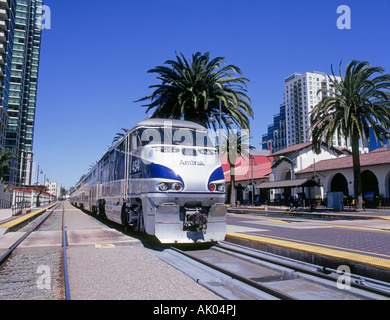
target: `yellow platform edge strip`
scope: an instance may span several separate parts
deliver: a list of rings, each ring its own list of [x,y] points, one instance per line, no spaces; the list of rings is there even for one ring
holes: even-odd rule
[[[0,226],[1,229],[7,229],[19,224],[51,208],[58,204],[60,202],[57,202],[44,208],[30,213],[20,218],[1,225]]]
[[[353,253],[330,249],[309,245],[280,240],[269,238],[257,236],[243,234],[237,233],[229,232],[225,235],[229,236],[242,239],[268,244],[294,249],[310,253],[318,254],[335,258],[338,258],[351,261],[369,265],[382,268],[390,269],[390,260],[369,256],[362,255]]]

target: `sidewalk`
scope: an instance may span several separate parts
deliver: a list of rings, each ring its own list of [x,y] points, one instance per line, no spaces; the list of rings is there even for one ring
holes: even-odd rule
[[[12,209],[10,208],[8,209],[0,209],[0,222],[7,219],[12,217]]]
[[[383,219],[390,220],[390,209],[365,209],[364,211],[358,212],[354,211],[354,209],[345,209],[342,211],[335,211],[331,208],[322,207],[322,205],[313,211],[308,208],[304,208],[300,207],[296,210],[294,209],[291,213],[288,206],[263,206],[246,206],[228,207],[228,212],[237,213],[282,213],[292,215],[303,215],[307,216],[311,215],[316,216],[328,216],[329,218],[334,217],[348,217],[348,216],[356,218],[360,217],[365,218],[378,218]]]

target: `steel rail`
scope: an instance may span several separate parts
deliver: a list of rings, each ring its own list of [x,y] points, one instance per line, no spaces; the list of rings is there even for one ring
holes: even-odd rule
[[[260,252],[261,257],[255,254],[253,254],[229,247],[224,246],[222,242],[215,245],[217,247],[247,256],[253,258],[258,259],[284,267],[292,269],[298,272],[304,273],[313,276],[332,281],[337,281],[337,277],[333,276],[330,274],[323,273],[317,270],[311,270],[307,267],[300,266],[291,262],[283,261],[279,261],[270,257],[263,256],[264,254]],[[379,289],[378,288],[370,287],[355,282],[351,282],[350,285],[355,288],[358,289],[390,298],[390,292]],[[324,272],[328,269],[327,268],[323,268]]]
[[[62,240],[63,252],[64,272],[65,294],[65,299],[71,301],[69,280],[67,262],[67,254],[66,250],[67,246],[67,238],[65,228],[65,209],[63,204],[63,211],[62,220]],[[0,266],[10,257],[13,252],[28,236],[39,228],[52,214],[56,210],[59,205],[59,203],[50,209],[52,211],[40,222],[30,231],[23,236],[13,244],[10,248],[0,259]]]
[[[249,285],[259,290],[267,293],[277,298],[284,300],[297,300],[297,299],[287,294],[254,281],[248,278],[246,278],[224,268],[220,267],[208,262],[194,256],[172,246],[171,249],[179,253],[211,268],[227,275],[231,277]]]
[[[65,227],[65,208],[63,203],[63,208],[62,227],[62,238],[63,254],[64,260],[63,258],[64,268],[64,274],[65,294],[65,299],[67,300],[71,300],[70,289],[68,272],[67,259],[67,244],[68,244],[66,232]]]
[[[48,210],[51,210],[51,212],[38,224],[30,231],[23,236],[12,245],[9,249],[0,259],[0,266],[10,257],[13,252],[28,236],[39,228],[48,218],[52,214],[59,204],[59,203]]]

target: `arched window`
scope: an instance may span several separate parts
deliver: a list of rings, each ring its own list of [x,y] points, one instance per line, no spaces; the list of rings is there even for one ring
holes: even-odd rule
[[[361,175],[362,179],[362,184],[363,198],[364,198],[366,202],[373,202],[375,201],[375,197],[379,195],[379,186],[378,181],[376,176],[373,172],[369,170],[364,170]]]
[[[331,192],[343,192],[346,196],[350,195],[348,193],[348,184],[347,180],[343,174],[339,173],[337,173],[333,178],[331,182]]]

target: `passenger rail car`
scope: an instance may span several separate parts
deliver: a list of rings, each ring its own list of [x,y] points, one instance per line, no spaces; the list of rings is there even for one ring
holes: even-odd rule
[[[160,119],[148,119],[139,123],[111,148],[75,188],[71,195],[71,202],[75,205],[105,217],[110,220],[156,236],[161,243],[185,243],[219,241],[224,239],[226,230],[225,182],[219,155],[209,139],[206,129],[202,126],[188,121]]]

